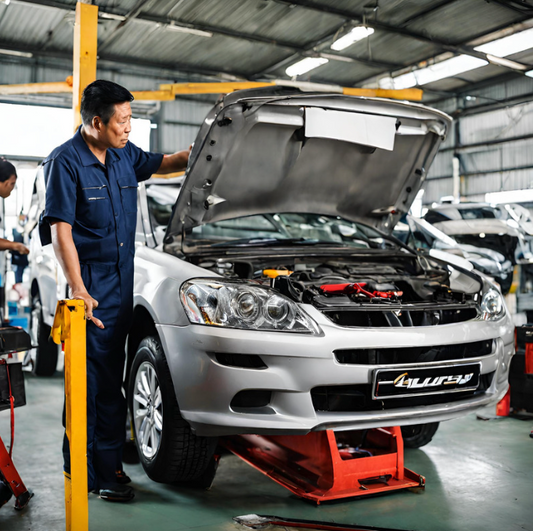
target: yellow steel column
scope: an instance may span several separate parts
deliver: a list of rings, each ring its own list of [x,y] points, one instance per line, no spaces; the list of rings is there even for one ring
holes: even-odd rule
[[[84,302],[80,300],[64,300],[58,302],[51,334],[55,343],[64,342],[65,370],[66,432],[69,441],[70,453],[70,474],[65,473],[65,495],[66,531],[88,531],[88,484],[87,461],[87,403],[86,380],[86,327]]]
[[[83,90],[87,85],[96,80],[97,44],[97,35],[98,7],[77,1],[76,8],[76,14],[74,30],[73,63],[73,96],[74,130],[81,124],[81,117],[80,112],[81,98]]]

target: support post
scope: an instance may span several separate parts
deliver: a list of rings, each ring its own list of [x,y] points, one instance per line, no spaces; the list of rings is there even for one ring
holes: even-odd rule
[[[454,203],[459,203],[461,195],[461,189],[460,166],[460,159],[454,156],[452,160],[452,175],[453,193]]]
[[[65,473],[65,495],[66,531],[88,531],[88,483],[87,460],[87,403],[86,380],[86,333],[85,308],[83,300],[63,300],[58,302],[51,334],[55,343],[64,343],[65,367],[66,433],[69,441],[70,451],[70,474]]]
[[[76,10],[74,32],[73,61],[73,94],[74,130],[81,124],[81,118],[80,109],[82,92],[87,85],[96,80],[98,7],[97,6],[79,2],[76,3]]]

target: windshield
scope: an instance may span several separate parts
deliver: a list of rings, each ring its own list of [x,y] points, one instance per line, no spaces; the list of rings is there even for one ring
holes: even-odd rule
[[[459,212],[463,220],[482,219],[495,219],[501,217],[499,211],[491,207],[479,207],[477,208],[459,209]]]
[[[201,246],[206,245],[220,247],[245,247],[326,245],[365,249],[386,248],[397,248],[397,245],[373,228],[335,216],[313,214],[285,213],[276,213],[247,216],[204,224],[193,228],[186,234],[186,240],[189,245]]]

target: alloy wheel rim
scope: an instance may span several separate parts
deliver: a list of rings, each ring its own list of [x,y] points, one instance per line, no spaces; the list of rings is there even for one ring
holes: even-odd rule
[[[145,458],[150,460],[154,458],[160,448],[162,436],[163,424],[163,406],[160,386],[154,366],[148,362],[143,362],[138,369],[135,378],[133,393],[133,414],[137,444],[139,449]]]

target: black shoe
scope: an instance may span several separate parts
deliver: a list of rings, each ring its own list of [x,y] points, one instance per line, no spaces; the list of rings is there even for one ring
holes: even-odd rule
[[[131,478],[128,476],[126,474],[123,470],[119,470],[117,471],[116,472],[116,481],[117,483],[122,485],[126,484],[131,483]]]
[[[101,499],[108,501],[121,502],[127,502],[131,501],[134,497],[134,492],[131,487],[127,487],[120,485],[100,489],[98,493]]]

